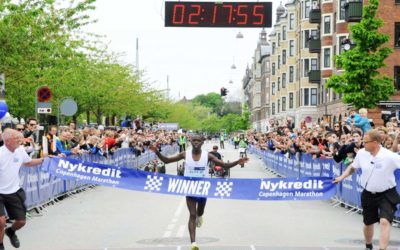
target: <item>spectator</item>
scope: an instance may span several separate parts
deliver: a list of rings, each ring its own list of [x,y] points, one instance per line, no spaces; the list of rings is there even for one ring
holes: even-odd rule
[[[368,112],[367,109],[363,108],[362,107],[359,111],[360,117],[359,121],[356,121],[356,119],[352,120],[351,125],[353,125],[358,128],[361,128],[364,134],[368,131],[372,129],[368,118],[367,116]]]

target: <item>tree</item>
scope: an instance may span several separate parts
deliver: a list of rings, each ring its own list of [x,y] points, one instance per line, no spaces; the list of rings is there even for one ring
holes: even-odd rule
[[[356,44],[354,48],[339,55],[335,58],[337,66],[345,70],[343,74],[330,77],[327,82],[327,87],[332,88],[337,93],[343,93],[343,103],[350,103],[356,108],[374,108],[379,101],[389,100],[390,96],[394,93],[395,89],[393,83],[393,79],[386,76],[380,76],[378,69],[385,66],[384,61],[392,52],[391,48],[381,47],[391,38],[387,35],[381,33],[377,30],[384,25],[383,20],[376,17],[379,4],[379,0],[370,0],[369,5],[364,6],[362,19],[360,23],[350,26],[351,38]]]
[[[221,114],[221,110],[223,106],[224,102],[220,95],[216,93],[212,92],[205,95],[198,95],[194,98],[192,100],[193,103],[207,107],[212,109],[213,113],[220,114]]]

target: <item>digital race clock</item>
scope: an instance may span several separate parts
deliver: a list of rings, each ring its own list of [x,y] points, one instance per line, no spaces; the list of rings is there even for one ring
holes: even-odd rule
[[[175,2],[167,1],[165,4],[165,26],[168,27],[272,27],[272,2]]]

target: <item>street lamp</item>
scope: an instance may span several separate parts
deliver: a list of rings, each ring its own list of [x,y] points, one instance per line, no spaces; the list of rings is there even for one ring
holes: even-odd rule
[[[241,39],[244,38],[243,34],[239,31],[236,36],[237,39]]]

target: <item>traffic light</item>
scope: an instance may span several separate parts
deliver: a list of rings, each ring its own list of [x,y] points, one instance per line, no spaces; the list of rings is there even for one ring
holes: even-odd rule
[[[227,90],[225,87],[222,87],[220,91],[220,95],[222,96],[226,96],[228,91]]]

